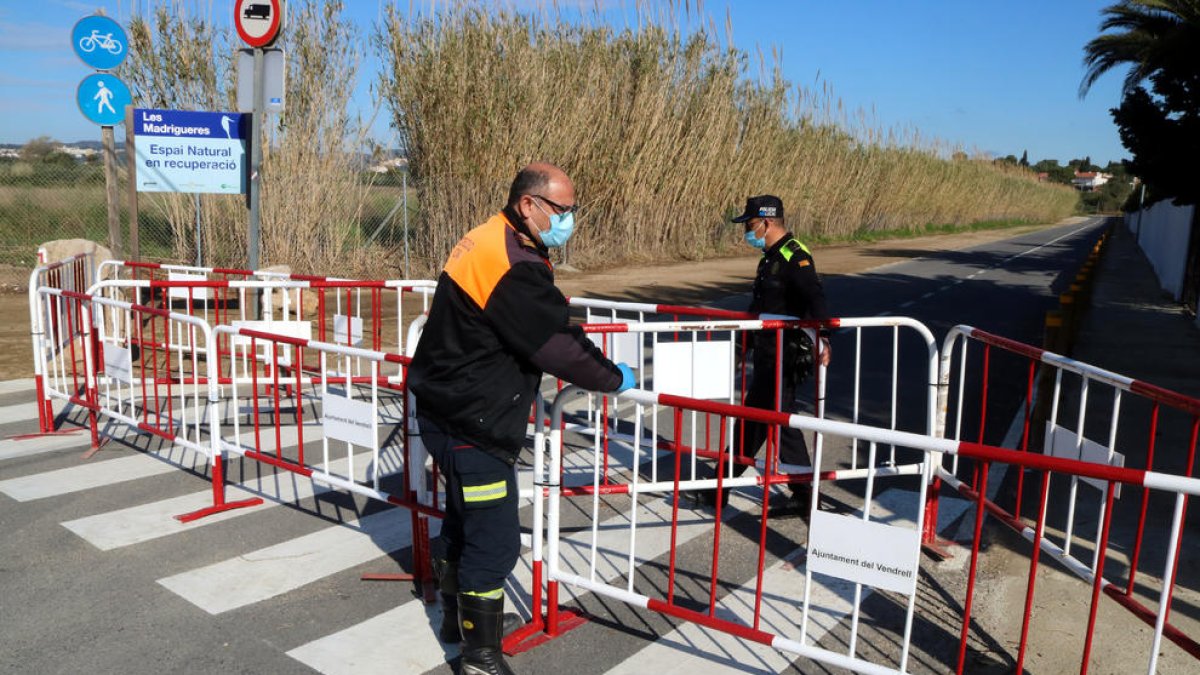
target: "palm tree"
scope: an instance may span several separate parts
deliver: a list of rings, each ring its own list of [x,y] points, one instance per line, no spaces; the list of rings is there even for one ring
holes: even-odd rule
[[[1141,82],[1162,71],[1195,70],[1200,46],[1200,0],[1122,0],[1102,10],[1105,17],[1101,25],[1101,31],[1117,30],[1122,32],[1101,34],[1086,45],[1084,62],[1088,69],[1079,87],[1079,97],[1084,98],[1097,78],[1119,65],[1131,65],[1123,84],[1123,95],[1128,95]]]

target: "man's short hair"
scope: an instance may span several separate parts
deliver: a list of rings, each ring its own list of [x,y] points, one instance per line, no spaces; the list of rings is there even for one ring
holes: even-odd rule
[[[511,184],[507,205],[513,208],[522,196],[543,193],[550,181],[550,176],[548,172],[534,168],[526,167],[519,171]]]

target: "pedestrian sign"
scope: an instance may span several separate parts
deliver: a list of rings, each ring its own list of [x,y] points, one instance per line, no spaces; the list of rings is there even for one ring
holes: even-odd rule
[[[95,73],[85,78],[77,87],[77,103],[83,115],[96,124],[103,126],[114,126],[123,122],[125,115],[125,107],[132,104],[132,97],[127,85],[115,76],[107,73]]]
[[[128,52],[128,43],[126,33],[118,22],[108,17],[100,15],[92,15],[83,18],[76,23],[72,31],[71,40],[74,51],[85,64],[98,70],[111,70],[117,67],[125,58]]]

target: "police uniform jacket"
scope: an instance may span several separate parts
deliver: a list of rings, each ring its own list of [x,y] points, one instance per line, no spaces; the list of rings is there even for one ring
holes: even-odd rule
[[[455,246],[439,278],[426,324],[408,372],[408,387],[416,397],[418,414],[430,418],[446,432],[513,464],[524,442],[533,396],[544,372],[596,391],[616,391],[622,380],[621,373],[577,327],[568,325],[568,302],[554,284],[553,271],[546,248],[525,233],[525,227],[515,213],[507,209],[472,230]]]
[[[830,318],[821,282],[817,274],[813,258],[807,247],[788,233],[772,246],[765,250],[758,266],[749,311],[761,314],[765,313],[794,316],[801,319],[812,319],[821,320]],[[756,363],[773,363],[776,344],[775,331],[761,331],[756,334],[754,346]],[[799,339],[799,331],[789,331],[784,340],[794,342]]]

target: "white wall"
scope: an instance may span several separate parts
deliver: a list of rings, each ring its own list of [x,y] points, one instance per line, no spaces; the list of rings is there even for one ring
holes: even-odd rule
[[[1127,214],[1125,219],[1130,231],[1137,235],[1138,243],[1153,266],[1163,289],[1169,292],[1176,301],[1181,299],[1188,246],[1194,206],[1177,206],[1165,199],[1145,209],[1140,214],[1136,212]]]

